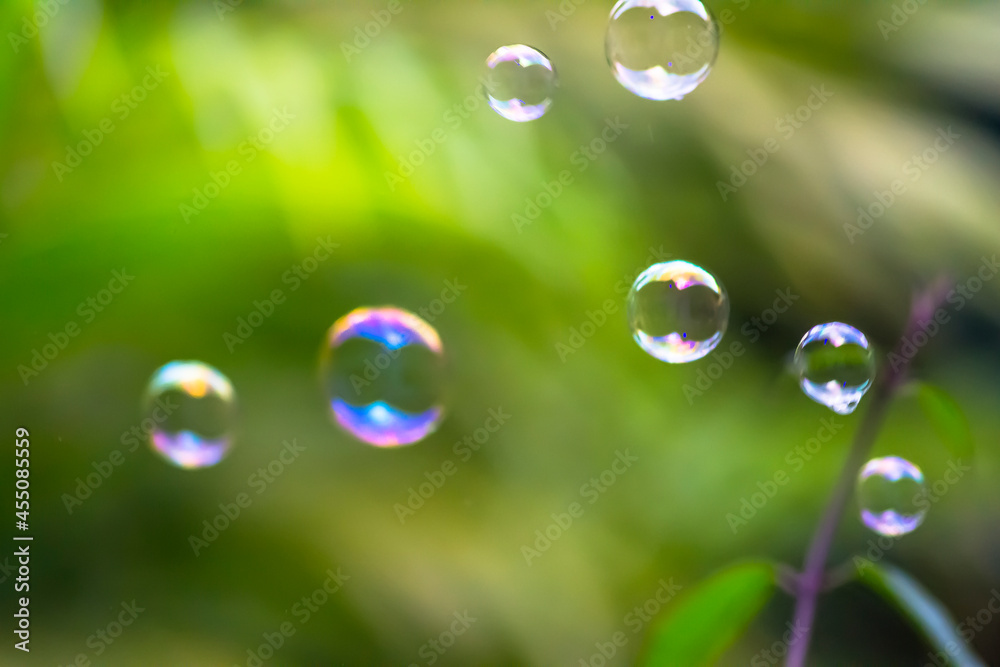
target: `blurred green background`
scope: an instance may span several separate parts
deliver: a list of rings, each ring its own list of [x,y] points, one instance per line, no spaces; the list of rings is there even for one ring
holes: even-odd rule
[[[28,657],[11,647],[12,577],[5,569],[3,664],[71,664],[78,656],[107,665],[242,665],[286,621],[295,629],[267,665],[585,665],[618,630],[629,640],[607,664],[630,664],[646,629],[630,615],[669,581],[686,588],[734,559],[763,556],[799,565],[865,405],[798,471],[785,458],[834,414],[805,398],[787,373],[788,355],[810,326],[839,319],[861,328],[884,354],[899,338],[912,291],[943,271],[963,285],[1000,246],[1000,7],[995,3],[912,1],[912,16],[891,3],[718,0],[708,6],[726,21],[714,73],[681,103],[635,98],[613,79],[602,52],[609,2],[401,2],[391,14],[384,2],[163,2],[7,0],[0,11],[0,276],[3,286],[0,399],[8,438],[19,425],[31,431],[32,651]],[[952,392],[967,411],[979,447],[974,468],[933,505],[922,528],[892,546],[885,558],[912,571],[962,619],[983,609],[1000,581],[999,281],[988,281],[919,353],[914,372]],[[383,451],[352,440],[327,420],[316,367],[323,334],[336,318],[363,304],[432,309],[447,280],[466,288],[432,320],[445,344],[451,376],[447,419],[437,433],[413,447]],[[684,394],[718,359],[671,367],[648,356],[630,339],[621,288],[650,263],[666,257],[690,260],[712,271],[728,289],[733,311],[720,351],[739,341],[746,350],[702,395]],[[232,378],[240,405],[237,446],[220,466],[195,472],[172,468],[142,445],[132,451],[122,440],[142,419],[140,397],[152,371],[172,359],[203,359]],[[811,664],[925,664],[928,648],[882,601],[857,586],[822,597]],[[561,84],[549,114],[526,125],[505,121],[478,100],[482,62],[497,46],[530,43],[554,60]],[[904,455],[940,481],[950,457],[908,399],[896,405],[873,453]],[[785,632],[792,600],[780,593],[721,664],[748,665]],[[726,518],[780,469],[790,479],[735,535]],[[253,503],[196,556],[189,540],[242,492]],[[868,551],[871,539],[852,506],[835,543],[834,563]],[[277,288],[287,297],[245,342],[229,346],[223,337]],[[456,472],[404,523],[393,508],[450,460]],[[574,501],[586,511],[529,565],[522,551]],[[248,480],[293,440],[306,449],[258,495]],[[844,230],[898,178],[907,188],[859,237]],[[294,609],[338,568],[348,579],[304,624]],[[591,503],[580,489],[626,451],[638,460]],[[573,182],[520,231],[513,221],[566,169]],[[36,376],[18,370],[72,322],[80,330]],[[511,416],[471,457],[453,448],[484,424],[492,408]],[[78,506],[65,497],[118,450],[124,461]],[[719,189],[767,141],[780,146],[735,193]],[[319,237],[339,247],[296,287],[283,276],[315,251]],[[145,611],[110,644],[94,638],[132,600]],[[912,180],[912,163],[949,126],[960,137]],[[573,160],[610,122],[628,125],[594,161]],[[988,663],[1000,664],[1000,618],[972,640]],[[85,305],[121,270],[135,278],[99,312]],[[577,349],[573,335],[609,299],[614,311]],[[816,88],[831,94],[790,132],[786,116],[801,111]],[[401,182],[385,177],[420,150],[421,163]],[[770,319],[777,289],[797,297],[787,312]],[[477,619],[459,636],[448,637],[456,613]],[[13,480],[13,451],[0,459],[4,479]]]

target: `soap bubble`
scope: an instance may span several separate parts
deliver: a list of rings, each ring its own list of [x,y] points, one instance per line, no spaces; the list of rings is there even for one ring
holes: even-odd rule
[[[235,419],[235,395],[231,382],[215,368],[199,361],[173,361],[159,368],[153,375],[147,388],[144,402],[145,420],[153,426],[144,429],[149,432],[151,448],[171,463],[186,470],[215,465],[226,456],[232,446],[232,431]]]
[[[654,100],[682,99],[706,79],[715,61],[719,46],[718,24],[699,0],[619,0],[612,9],[606,35],[606,55],[614,76],[626,89],[643,98]]]
[[[795,365],[800,377],[800,385],[806,395],[840,414],[849,414],[855,410],[860,400],[870,387],[875,375],[874,355],[864,334],[852,326],[838,322],[834,322],[815,326],[807,332],[800,342],[795,353]]]
[[[722,339],[728,323],[729,301],[725,289],[713,276],[703,269],[686,261],[675,260],[655,264],[641,273],[633,285],[627,299],[629,324],[634,338],[641,348],[654,357],[670,363],[685,363],[699,359],[710,353]]]
[[[333,420],[342,428],[364,442],[381,447],[405,445],[417,442],[436,430],[444,415],[442,396],[444,361],[442,343],[435,329],[414,313],[388,306],[376,308],[359,308],[338,319],[329,330],[321,362],[321,373]]]
[[[552,97],[558,84],[556,72],[550,60],[539,51],[526,45],[517,44],[498,48],[488,57],[486,63],[485,92],[489,105],[501,116],[511,121],[522,122],[534,120],[544,115],[552,104]]]
[[[862,522],[870,529],[882,535],[895,537],[910,533],[923,522],[927,510],[915,504],[925,489],[924,476],[916,465],[900,457],[890,456],[871,460],[861,468],[858,480],[858,497]]]

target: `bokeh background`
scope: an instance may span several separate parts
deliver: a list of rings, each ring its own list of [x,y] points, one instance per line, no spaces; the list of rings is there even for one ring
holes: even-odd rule
[[[21,425],[32,432],[32,654],[1,648],[3,664],[69,664],[79,656],[107,665],[241,665],[285,621],[296,627],[267,665],[585,664],[619,630],[629,639],[608,664],[630,664],[643,639],[625,619],[666,581],[687,587],[733,560],[766,556],[798,566],[864,407],[799,471],[785,460],[833,414],[805,398],[787,372],[788,355],[808,327],[841,319],[864,330],[884,354],[899,338],[912,291],[943,271],[963,285],[1000,246],[1000,7],[995,3],[712,1],[713,13],[729,12],[714,72],[682,102],[651,103],[617,85],[603,57],[609,2],[403,2],[367,44],[357,36],[386,2],[152,2],[7,0],[0,9],[0,277],[3,287],[0,401],[7,438]],[[921,351],[913,370],[955,395],[968,414],[978,448],[974,468],[934,504],[923,526],[883,556],[918,576],[960,619],[982,610],[1000,582],[998,281],[989,281]],[[467,287],[433,321],[446,347],[451,376],[447,419],[436,434],[416,446],[384,451],[355,442],[328,421],[316,369],[323,333],[337,317],[360,305],[393,304],[416,311],[439,299],[447,280]],[[684,258],[710,269],[728,289],[733,311],[721,349],[739,341],[747,350],[699,397],[684,396],[714,360],[673,367],[644,354],[630,338],[619,284],[661,257]],[[173,359],[203,359],[231,377],[239,397],[238,443],[229,458],[210,470],[182,471],[121,439],[142,421],[140,398],[152,370]],[[852,584],[822,599],[812,664],[925,664],[928,648],[880,599]],[[553,58],[561,84],[550,113],[531,124],[506,122],[480,101],[480,67],[491,50],[509,43],[529,43]],[[931,482],[941,479],[950,457],[909,399],[898,401],[874,450],[917,461]],[[306,449],[197,557],[188,541],[276,457],[287,439]],[[622,451],[638,458],[544,553],[527,564],[522,552]],[[746,665],[785,633],[792,601],[779,593],[721,664]],[[735,535],[726,518],[780,469],[790,480]],[[223,337],[276,288],[288,298],[232,352]],[[448,460],[458,471],[403,523],[394,508]],[[835,543],[834,563],[868,551],[870,539],[852,506]],[[723,198],[718,184],[769,139],[781,145],[745,184]],[[81,330],[40,373],[25,380],[18,369],[72,321]],[[512,219],[565,169],[574,182],[520,232]],[[305,624],[292,610],[338,568],[350,578]],[[67,509],[66,495],[119,449],[125,461],[81,504]],[[491,409],[502,409],[510,419],[466,462],[452,448],[483,425]],[[859,237],[844,231],[899,177],[907,190]],[[294,292],[282,276],[315,250],[319,237],[339,246]],[[610,118],[628,127],[582,172],[573,154],[598,136]],[[913,181],[903,171],[949,126],[960,137]],[[123,269],[135,279],[99,313],[78,309]],[[132,601],[145,610],[111,645],[91,638]],[[560,347],[610,298],[617,310],[572,354]],[[806,103],[815,86],[833,94],[792,133],[779,121]],[[972,640],[988,663],[1000,664],[1000,618]],[[442,656],[430,648],[459,613],[476,619]],[[752,322],[774,305],[777,289],[795,294],[794,305],[755,335]],[[385,178],[433,135],[434,148],[402,183]],[[257,150],[244,143],[267,127],[277,110],[293,117]],[[232,160],[240,171],[205,201],[197,199]],[[68,152],[95,135],[102,140],[67,173]],[[4,615],[13,610],[12,576],[4,571]],[[13,452],[0,459],[4,479],[13,480]]]

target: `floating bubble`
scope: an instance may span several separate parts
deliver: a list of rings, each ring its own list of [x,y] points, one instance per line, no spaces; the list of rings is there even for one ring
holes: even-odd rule
[[[523,122],[534,120],[544,115],[552,104],[552,97],[558,84],[556,72],[550,60],[537,49],[524,45],[501,46],[486,59],[485,93],[489,104],[500,116],[512,121]]]
[[[376,308],[359,308],[338,319],[329,330],[321,362],[321,372],[333,419],[342,428],[364,442],[381,447],[390,447],[415,443],[436,430],[444,415],[442,396],[444,361],[442,343],[435,329],[417,315],[401,309],[389,306]]]
[[[863,466],[859,474],[857,490],[862,522],[873,531],[886,536],[900,536],[911,532],[923,522],[927,510],[917,506],[916,502],[925,490],[924,477],[920,469],[912,463],[900,457],[890,456],[871,460]]]
[[[722,339],[728,323],[729,301],[726,292],[720,283],[704,269],[685,261],[676,260],[652,265],[639,275],[632,287],[627,300],[629,324],[638,345],[652,356],[670,363],[685,363],[699,359],[710,353]]]
[[[619,0],[612,9],[606,35],[606,56],[615,78],[629,91],[643,98],[654,100],[682,99],[706,79],[715,61],[719,47],[719,31],[715,20],[699,0]]]
[[[215,465],[226,456],[232,446],[232,430],[235,418],[235,395],[231,382],[217,369],[198,361],[172,361],[154,372],[147,389],[144,403],[147,420],[153,425],[149,430],[151,448],[171,463],[186,470]]]
[[[860,400],[870,387],[875,375],[874,355],[864,334],[855,328],[843,323],[835,322],[815,326],[807,332],[800,342],[795,353],[794,362],[800,378],[800,385],[806,395],[815,401],[828,407],[839,414],[849,414],[855,410]]]

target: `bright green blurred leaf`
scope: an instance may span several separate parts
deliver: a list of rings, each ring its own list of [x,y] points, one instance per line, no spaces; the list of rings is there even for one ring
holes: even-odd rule
[[[924,383],[919,383],[916,389],[920,408],[931,423],[934,430],[944,442],[952,454],[958,458],[971,459],[974,454],[974,443],[968,421],[957,401],[940,388]]]
[[[872,565],[863,568],[860,580],[898,609],[925,638],[934,649],[945,653],[953,665],[960,667],[982,667],[986,664],[969,648],[958,633],[955,621],[947,609],[916,580],[900,569],[890,565]]]
[[[771,596],[775,587],[775,570],[768,562],[750,562],[736,565],[717,573],[693,589],[688,591],[657,620],[647,636],[643,652],[638,664],[646,667],[683,665],[693,667],[697,665],[713,664],[718,658],[741,634]]]

